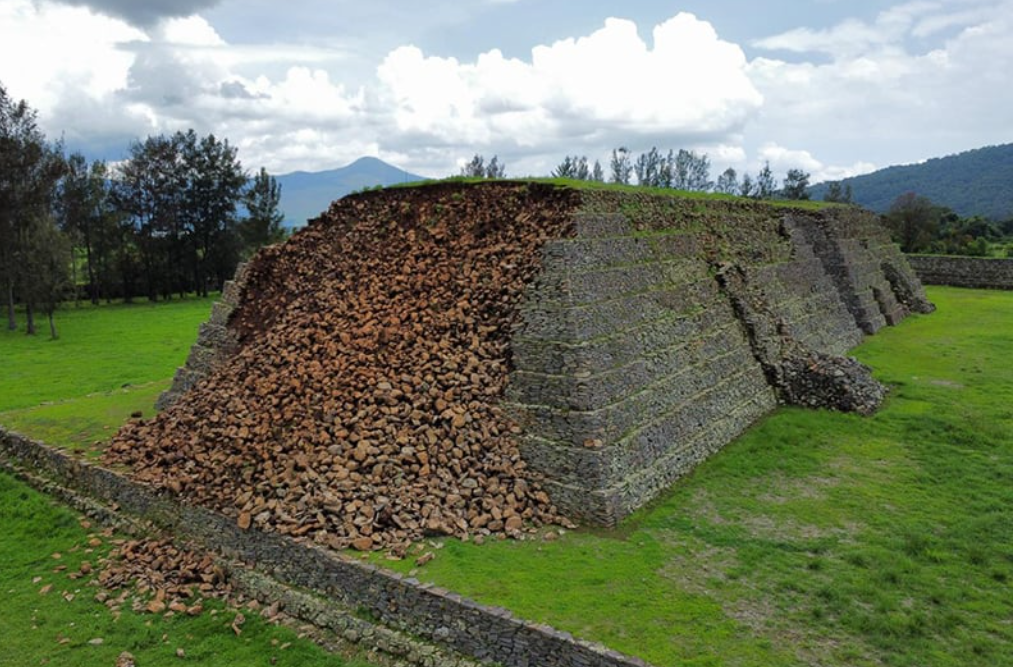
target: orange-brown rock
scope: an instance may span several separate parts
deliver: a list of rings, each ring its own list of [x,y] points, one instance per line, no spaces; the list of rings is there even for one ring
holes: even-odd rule
[[[193,601],[196,596],[225,597],[232,590],[224,574],[210,555],[181,549],[168,540],[127,540],[117,546],[96,570],[98,584],[110,591],[122,590],[122,594],[117,598],[110,598],[108,594],[97,595],[96,599],[115,609],[123,604],[131,590],[145,600],[138,608],[153,613],[162,613],[168,609],[176,613],[200,614],[203,608],[200,601]]]
[[[579,195],[549,186],[505,182],[463,195],[464,184],[447,184],[345,197],[285,244],[264,250],[250,265],[247,285],[229,325],[239,336],[239,351],[154,419],[128,422],[114,438],[105,461],[132,466],[136,478],[237,518],[238,525],[304,537],[332,547],[400,547],[427,534],[467,535],[520,531],[523,517],[532,526],[562,521],[522,461],[514,436],[519,430],[499,407],[511,365],[509,339],[528,280],[536,274],[544,241],[569,234]]]

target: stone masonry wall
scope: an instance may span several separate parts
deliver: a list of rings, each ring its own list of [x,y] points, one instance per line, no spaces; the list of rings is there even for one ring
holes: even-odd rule
[[[1013,290],[1013,258],[999,259],[968,257],[907,255],[908,262],[924,284],[945,285],[961,287]]]
[[[213,304],[210,319],[200,325],[196,342],[192,346],[184,366],[177,369],[170,388],[160,395],[155,406],[157,410],[162,410],[175,402],[177,398],[198,382],[208,376],[219,362],[235,352],[237,343],[237,335],[228,326],[229,317],[238,304],[246,282],[247,272],[247,264],[242,264],[237,267],[234,279],[225,283],[220,300]]]
[[[577,218],[575,238],[555,240],[544,247],[543,270],[531,286],[513,342],[514,370],[507,395],[508,406],[525,431],[521,451],[530,465],[544,475],[553,500],[571,516],[609,526],[641,506],[782,401],[814,405],[801,388],[821,385],[836,394],[838,377],[868,375],[857,363],[836,359],[870,333],[901,320],[910,310],[929,310],[924,294],[903,258],[868,214],[845,208],[811,212],[743,201],[705,201],[662,196],[585,194],[586,205]],[[865,411],[883,396],[877,382],[866,381]],[[821,380],[787,376],[787,369],[829,375]],[[856,404],[830,395],[827,407]],[[737,273],[738,281],[721,279]]]

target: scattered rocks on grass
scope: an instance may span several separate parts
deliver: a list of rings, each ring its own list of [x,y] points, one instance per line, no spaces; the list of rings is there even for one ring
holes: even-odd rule
[[[96,581],[103,589],[95,597],[116,613],[129,601],[133,610],[155,614],[176,613],[199,616],[204,610],[203,599],[228,597],[232,589],[224,572],[210,555],[181,549],[168,540],[123,540],[102,563]]]

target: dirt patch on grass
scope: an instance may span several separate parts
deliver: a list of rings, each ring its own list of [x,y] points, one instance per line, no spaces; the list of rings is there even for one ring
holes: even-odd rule
[[[966,386],[960,383],[948,380],[942,379],[929,379],[927,383],[936,386],[949,388],[956,389],[964,389]]]
[[[779,504],[784,504],[790,501],[807,499],[812,500],[821,500],[826,498],[826,490],[841,484],[841,480],[833,476],[810,476],[802,478],[791,478],[779,473],[768,477],[766,480],[760,480],[761,484],[771,487],[757,495],[758,499],[764,502]],[[756,483],[749,483],[749,488],[756,487]]]
[[[834,537],[842,539],[852,539],[861,529],[860,525],[852,523],[835,526],[820,526],[785,517],[778,517],[766,513],[765,502],[781,505],[794,500],[808,499],[819,501],[826,497],[817,490],[823,485],[832,486],[837,482],[831,478],[816,477],[796,480],[794,484],[788,486],[788,492],[779,494],[766,490],[755,497],[762,503],[757,512],[743,514],[736,517],[722,514],[704,490],[696,491],[691,516],[715,526],[736,526],[744,529],[749,536],[758,539],[778,541],[806,541]]]
[[[675,555],[658,571],[659,575],[675,583],[683,591],[693,594],[711,596],[715,591],[715,583],[728,580],[728,572],[738,565],[737,553],[734,548],[714,546],[698,543],[694,550]]]

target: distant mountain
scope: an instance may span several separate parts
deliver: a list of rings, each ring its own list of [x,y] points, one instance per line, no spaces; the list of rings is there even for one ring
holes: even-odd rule
[[[946,206],[963,217],[977,215],[996,220],[1010,219],[1013,214],[1013,143],[985,147],[945,157],[930,159],[918,164],[888,167],[869,174],[848,178],[844,182],[851,185],[854,202],[877,212],[885,212],[899,195],[912,191],[927,198],[937,205]],[[808,189],[812,200],[821,200],[828,189],[828,183],[820,183]]]
[[[318,172],[296,172],[275,176],[281,187],[281,199],[280,208],[285,216],[284,225],[290,227],[301,227],[310,219],[317,217],[326,210],[331,202],[352,192],[379,185],[386,186],[406,182],[425,180],[422,176],[412,174],[373,157],[362,157],[346,167]]]

